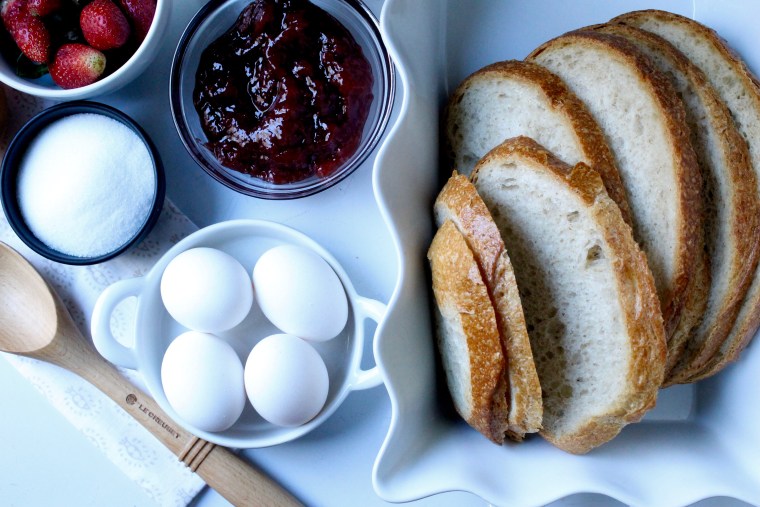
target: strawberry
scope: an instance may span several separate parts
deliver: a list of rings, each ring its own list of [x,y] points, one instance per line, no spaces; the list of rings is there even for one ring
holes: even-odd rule
[[[27,10],[27,0],[3,0],[0,6],[0,16],[6,29],[10,31],[10,27],[13,21],[19,17],[22,13]]]
[[[121,7],[127,14],[133,26],[137,40],[140,42],[144,39],[152,23],[156,8],[156,0],[119,0]]]
[[[88,43],[96,49],[105,50],[116,48],[125,44],[129,38],[130,32],[129,22],[118,6],[110,0],[94,0],[82,9],[80,16],[80,25],[84,36]]]
[[[38,18],[31,15],[28,10],[27,0],[5,0],[0,8],[0,15],[6,28],[23,54],[32,61],[38,63],[44,63],[48,61],[50,50],[50,33],[42,21]]]
[[[39,17],[44,17],[56,11],[61,8],[61,0],[28,0],[27,4],[29,13],[34,16]]]
[[[85,86],[98,80],[105,70],[106,58],[100,51],[87,45],[78,43],[69,43],[62,46],[58,49],[53,62],[49,68],[50,74],[55,83],[65,89],[75,88]]]

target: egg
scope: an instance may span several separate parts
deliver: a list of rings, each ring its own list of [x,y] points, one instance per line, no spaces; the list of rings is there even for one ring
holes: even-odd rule
[[[244,373],[246,393],[255,410],[266,420],[276,425],[290,427],[302,425],[315,417],[324,406],[328,394],[329,382],[327,369],[319,353],[307,342],[295,336],[286,334],[275,334],[265,338],[255,345],[246,361]]]
[[[346,325],[348,314],[347,296],[339,278],[328,263],[316,253],[309,249],[294,245],[281,245],[268,250],[258,259],[253,270],[253,282],[256,299],[264,315],[280,330],[307,340],[326,341],[338,335]]]
[[[184,251],[171,260],[165,269],[161,279],[160,290],[164,305],[171,316],[182,325],[192,330],[211,333],[229,330],[242,322],[251,309],[253,300],[253,290],[251,280],[246,270],[235,258],[224,252],[212,248],[200,247]]]
[[[244,368],[237,354],[229,344],[215,335],[193,331],[188,331],[175,338],[166,350],[161,367],[161,378],[164,392],[170,405],[185,422],[203,431],[218,432],[228,429],[238,420],[246,404],[246,397],[244,383]]]

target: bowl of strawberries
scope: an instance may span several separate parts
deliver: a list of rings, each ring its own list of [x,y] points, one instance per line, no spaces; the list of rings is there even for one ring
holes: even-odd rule
[[[168,22],[171,0],[0,0],[0,81],[20,91],[49,99],[66,100],[89,98],[111,92],[126,84],[142,72],[152,60],[160,48],[160,41]]]

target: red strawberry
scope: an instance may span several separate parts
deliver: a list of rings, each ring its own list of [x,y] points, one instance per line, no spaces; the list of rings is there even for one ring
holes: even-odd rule
[[[19,17],[24,11],[27,11],[27,0],[3,0],[0,6],[0,15],[2,18],[4,25],[9,31],[13,21]]]
[[[84,36],[88,43],[96,49],[105,50],[116,48],[126,44],[130,34],[130,28],[128,20],[119,8],[110,0],[94,0],[82,9],[80,16],[80,25]]]
[[[137,39],[140,43],[144,39],[152,23],[156,8],[156,0],[119,0],[120,5],[130,18]]]
[[[50,33],[42,21],[28,12],[27,0],[6,0],[0,8],[0,14],[6,28],[23,54],[35,63],[44,63],[48,61],[50,50]]]
[[[101,52],[87,45],[78,43],[69,43],[62,46],[58,49],[53,62],[49,68],[50,74],[55,83],[65,89],[75,88],[85,86],[98,80],[105,70],[106,58]]]

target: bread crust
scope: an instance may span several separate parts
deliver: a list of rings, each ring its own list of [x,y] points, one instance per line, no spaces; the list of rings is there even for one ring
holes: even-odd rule
[[[505,373],[506,363],[499,340],[495,312],[475,259],[463,236],[451,221],[446,221],[436,232],[427,255],[431,266],[433,291],[437,307],[439,351],[442,355],[450,390],[454,392],[451,384],[461,381],[462,370],[454,371],[450,365],[456,365],[459,358],[447,358],[445,340],[454,338],[446,335],[444,319],[457,320],[450,324],[461,326],[461,338],[465,339],[469,365],[471,391],[467,403],[459,404],[454,396],[454,407],[470,425],[497,444],[503,443],[506,426],[507,415]]]
[[[685,306],[703,242],[703,216],[701,196],[702,181],[696,157],[690,142],[683,104],[677,96],[670,83],[635,46],[621,37],[585,29],[581,29],[564,34],[541,45],[528,56],[527,60],[536,61],[541,54],[566,45],[576,45],[581,48],[599,49],[631,68],[653,98],[661,113],[661,117],[671,138],[673,151],[673,164],[677,186],[678,223],[674,225],[677,239],[674,275],[671,280],[667,280],[660,294],[661,306],[667,337],[673,336]]]
[[[737,358],[741,352],[751,340],[760,325],[760,264],[756,264],[748,292],[740,306],[736,319],[724,321],[725,325],[733,324],[731,328],[716,350],[713,342],[710,347],[703,347],[686,357],[678,367],[681,371],[669,381],[682,383],[691,382],[713,375]],[[712,29],[686,17],[659,10],[643,10],[629,13],[613,18],[612,22],[635,26],[641,26],[650,21],[676,26],[687,30],[695,40],[699,40],[710,49],[715,58],[722,60],[732,71],[737,80],[742,86],[756,116],[760,118],[760,81],[749,69],[739,55]],[[760,141],[742,131],[742,136],[749,145],[752,165],[755,176],[755,193],[759,194],[760,190],[757,186],[760,182],[760,155],[751,155],[760,152]],[[753,248],[756,257],[760,238],[760,231],[757,230],[748,238],[754,242]],[[741,132],[742,128],[737,115],[733,114]],[[712,77],[707,75],[708,80]]]
[[[727,225],[732,242],[718,244],[717,231],[706,227],[705,249],[699,257],[693,288],[689,292],[692,296],[686,305],[683,318],[669,344],[666,387],[689,377],[688,369],[681,369],[685,363],[678,364],[680,371],[673,371],[689,345],[690,353],[712,356],[725,340],[735,320],[758,262],[758,228],[760,224],[760,200],[756,191],[757,183],[752,169],[747,143],[741,136],[729,111],[702,71],[674,46],[658,35],[629,25],[608,24],[594,27],[598,31],[620,35],[667,60],[670,72],[678,72],[688,83],[688,92],[698,97],[720,145],[721,157],[725,163],[713,168],[704,142],[707,133],[699,131],[698,121],[687,108],[687,117],[692,128],[692,143],[702,168],[703,194],[718,193],[720,189],[710,187],[718,184],[712,173],[718,171],[727,177],[731,202],[723,203],[731,214]],[[721,249],[729,265],[727,289],[719,300],[712,304],[706,321],[700,322],[706,309],[711,288],[707,258],[716,259],[715,249]],[[705,214],[714,213],[708,222],[721,228],[716,211],[705,206]]]
[[[612,153],[609,148],[603,133],[583,102],[569,90],[561,79],[541,66],[531,62],[512,60],[508,60],[487,65],[469,76],[460,84],[451,96],[444,112],[448,155],[450,160],[455,160],[455,149],[452,132],[456,125],[455,105],[459,103],[472,85],[481,80],[515,80],[540,89],[547,99],[547,105],[566,119],[583,154],[583,161],[599,172],[609,194],[618,205],[627,223],[631,224],[631,214],[625,190]]]
[[[455,224],[464,237],[476,260],[496,313],[496,320],[507,366],[508,397],[510,401],[507,433],[512,440],[521,440],[525,434],[537,432],[541,428],[542,414],[541,390],[534,362],[514,273],[501,235],[488,210],[469,179],[455,171],[437,197],[434,207],[436,222],[439,227],[448,220]]]
[[[665,332],[655,285],[644,254],[633,239],[631,228],[623,221],[619,208],[608,196],[598,173],[581,163],[572,168],[559,160],[530,138],[519,137],[506,141],[487,154],[476,167],[472,177],[476,184],[482,167],[517,158],[529,161],[533,165],[553,175],[559,185],[567,188],[581,198],[589,209],[614,256],[612,265],[631,347],[631,359],[626,376],[628,388],[608,413],[590,419],[576,432],[566,435],[552,435],[544,429],[540,433],[551,443],[571,453],[582,454],[614,437],[626,424],[640,420],[644,413],[654,406],[659,388],[663,379],[666,356]]]

